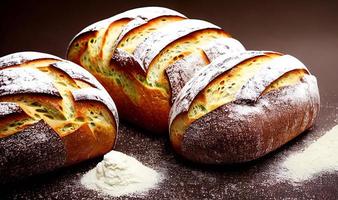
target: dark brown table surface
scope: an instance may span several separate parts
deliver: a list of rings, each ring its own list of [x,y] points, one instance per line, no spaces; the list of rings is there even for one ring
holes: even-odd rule
[[[53,3],[46,1],[1,1],[0,22],[0,56],[19,51],[33,50],[49,53],[63,57],[68,43],[74,35],[84,27],[89,24],[131,8],[150,5],[165,6],[179,11],[192,18],[203,19],[214,23],[222,27],[245,45],[247,49],[264,50],[274,50],[294,55],[305,63],[313,74],[317,75],[321,96],[321,112],[314,129],[303,134],[283,147],[258,160],[244,164],[227,166],[206,166],[187,162],[177,157],[170,148],[166,134],[162,137],[151,135],[122,123],[116,149],[135,157],[145,164],[152,167],[165,174],[166,178],[157,189],[152,190],[144,197],[123,197],[130,199],[138,198],[151,199],[338,199],[338,173],[324,173],[313,178],[296,185],[287,180],[277,178],[276,173],[282,162],[285,158],[305,148],[331,128],[338,123],[338,66],[336,65],[338,57],[338,1],[197,1],[170,1],[166,2],[146,1],[57,1]],[[99,195],[95,192],[84,189],[79,183],[81,176],[88,170],[94,167],[102,158],[99,158],[51,173],[34,177],[17,183],[0,187],[0,199],[109,199],[109,197]]]

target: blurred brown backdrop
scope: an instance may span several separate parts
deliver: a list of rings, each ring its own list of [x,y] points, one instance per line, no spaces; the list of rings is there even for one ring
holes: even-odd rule
[[[32,50],[50,53],[63,57],[68,43],[76,33],[89,24],[132,8],[153,5],[169,7],[178,11],[192,18],[197,18],[209,21],[222,27],[245,45],[247,49],[268,50],[273,50],[287,53],[295,56],[302,60],[319,79],[319,83],[322,93],[332,94],[338,91],[337,81],[338,69],[337,63],[338,53],[338,1],[276,1],[272,0],[240,1],[217,1],[207,0],[201,1],[197,0],[193,1],[148,1],[144,0],[122,1],[107,1],[102,0],[88,1],[67,1],[63,0],[55,1],[14,1],[5,1],[0,2],[0,23],[0,56],[19,51]]]

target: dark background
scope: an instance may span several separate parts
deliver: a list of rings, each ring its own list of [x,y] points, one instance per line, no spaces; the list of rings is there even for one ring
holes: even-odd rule
[[[319,85],[326,90],[333,90],[332,84],[336,84],[338,71],[336,64],[338,55],[338,1],[277,1],[273,0],[239,1],[214,1],[210,0],[178,1],[149,1],[145,0],[121,1],[106,1],[100,0],[84,1],[67,1],[63,0],[55,1],[39,1],[35,0],[29,1],[5,1],[0,2],[0,42],[0,56],[20,51],[31,50],[45,52],[64,57],[66,48],[73,36],[89,24],[114,15],[129,9],[137,7],[154,5],[168,7],[178,11],[191,18],[196,18],[208,21],[220,26],[234,37],[242,42],[247,49],[258,50],[274,50],[293,55],[305,63],[315,75],[319,76]]]
[[[147,165],[153,167],[158,170],[165,169],[167,177],[158,190],[151,191],[144,199],[268,199],[281,199],[285,198],[298,199],[338,199],[338,173],[324,174],[313,179],[295,186],[287,182],[266,183],[271,178],[268,172],[277,168],[286,156],[300,151],[322,135],[333,126],[338,123],[338,68],[337,64],[338,54],[338,1],[262,1],[213,1],[209,0],[199,1],[169,1],[165,2],[140,0],[130,1],[102,1],[98,0],[86,1],[20,1],[0,1],[0,57],[13,52],[32,50],[44,52],[64,57],[67,46],[72,37],[82,29],[92,23],[132,8],[152,5],[168,7],[178,11],[191,18],[196,18],[208,21],[220,26],[242,42],[247,49],[258,50],[273,50],[293,55],[305,63],[313,74],[318,78],[321,97],[321,112],[313,130],[303,134],[280,149],[256,161],[238,166],[200,166],[183,161],[174,156],[166,138],[158,138],[145,134],[141,131],[121,124],[119,139],[115,149],[134,156]],[[0,188],[0,199],[107,199],[83,188],[78,182],[83,173],[95,166],[103,158],[99,158],[55,172],[32,178],[17,185]]]

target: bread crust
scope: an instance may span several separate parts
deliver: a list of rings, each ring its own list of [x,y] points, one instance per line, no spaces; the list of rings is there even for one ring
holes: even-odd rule
[[[209,44],[203,47],[202,46],[203,51],[208,58],[210,62],[212,62],[221,56],[245,51],[245,47],[237,40],[229,37],[230,38],[219,38],[215,40]]]
[[[43,58],[44,60],[48,59],[53,60],[59,60],[59,58],[55,56],[48,54],[35,52],[27,51],[19,54],[11,54],[0,58],[0,68],[3,68],[11,66],[16,66],[21,64],[26,63],[33,60],[38,60]]]
[[[82,68],[79,68],[79,66],[71,62],[67,61],[62,61],[64,62],[56,62],[51,64],[50,66],[54,67],[62,71],[72,78],[72,79],[79,80],[83,81],[98,89],[104,90],[104,89],[100,83],[87,71]]]
[[[255,104],[232,103],[224,105],[198,119],[190,125],[183,137],[180,153],[189,159],[196,162],[212,164],[224,164],[237,163],[249,161],[259,158],[278,148],[297,136],[313,125],[319,111],[320,101],[317,83],[315,77],[308,75],[302,79],[302,83],[272,91],[261,97]]]
[[[0,140],[0,172],[1,176],[0,181],[1,184],[14,181],[29,176],[50,171],[58,168],[64,166],[66,159],[66,149],[61,139],[55,131],[47,124],[41,120],[38,122],[11,136],[1,139]]]
[[[201,20],[190,19],[186,19],[181,21],[175,22],[165,27],[159,31],[149,36],[143,43],[139,44],[135,50],[134,54],[135,58],[141,62],[143,70],[146,71],[148,70],[149,66],[155,57],[166,47],[170,44],[176,41],[185,36],[192,34],[197,31],[206,30],[210,29],[221,30],[221,28],[215,25],[205,21]]]
[[[36,70],[30,69],[7,68],[0,71],[0,97],[2,96],[18,94],[29,93],[34,93],[45,94],[60,97],[59,91],[57,89],[53,84],[53,82],[43,73]]]
[[[167,120],[168,118],[170,106],[169,103],[170,102],[169,97],[162,92],[158,90],[147,88],[140,82],[134,78],[131,74],[127,73],[126,74],[129,80],[134,80],[134,86],[136,91],[141,94],[136,103],[131,100],[130,97],[125,94],[122,87],[120,87],[108,78],[99,74],[94,74],[102,83],[111,95],[117,107],[120,117],[126,121],[142,128],[152,133],[158,133],[162,134],[167,132],[168,128]]]

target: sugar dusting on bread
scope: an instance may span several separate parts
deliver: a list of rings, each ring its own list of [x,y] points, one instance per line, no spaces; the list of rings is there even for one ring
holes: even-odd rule
[[[39,71],[34,69],[24,68],[7,68],[9,69],[4,69],[0,71],[0,78],[1,76],[0,85],[0,96],[10,95],[12,94],[33,93],[48,94],[56,96],[60,96],[58,89],[54,85],[52,80],[45,74]]]
[[[251,78],[247,82],[241,89],[238,93],[236,99],[243,101],[255,101],[259,96],[268,86],[288,72],[294,70],[298,70],[300,69],[308,71],[304,64],[297,59],[292,56],[288,55],[284,55],[273,59],[264,64],[263,68]]]
[[[19,65],[28,61],[40,59],[52,59],[59,60],[61,59],[57,57],[49,54],[44,53],[25,51],[27,52],[22,52],[10,54],[2,57],[0,59],[0,68],[2,68],[10,66]]]
[[[3,138],[0,141],[0,150],[1,154],[0,159],[0,172],[1,176],[0,183],[11,182],[15,180],[19,180],[30,175],[47,172],[63,166],[66,161],[66,149],[61,139],[55,131],[47,124],[42,120],[9,137]]]
[[[282,101],[287,102],[291,100],[296,101],[300,105],[307,101],[309,97],[315,98],[318,100],[312,99],[310,100],[317,103],[319,98],[318,94],[318,90],[317,83],[315,76],[307,75],[303,77],[303,82],[298,84],[298,88],[291,87],[290,86],[288,90],[280,90],[280,94],[278,96],[278,101]],[[242,105],[241,109],[232,110],[234,114],[247,114],[252,111],[252,106],[246,105]],[[260,104],[255,104],[255,108],[258,105],[259,109],[263,112],[263,108],[267,106],[270,102],[268,100],[262,99],[261,98],[258,100]],[[307,121],[307,116],[304,116],[304,117],[303,121]],[[244,109],[247,108],[249,109]]]
[[[118,63],[119,67],[123,68],[128,67],[138,68],[135,66],[139,66],[139,69],[142,69],[144,73],[145,72],[143,67],[140,66],[142,66],[141,62],[132,55],[130,54],[126,51],[122,49],[118,48],[116,48],[113,55],[112,54],[111,62],[115,62]]]
[[[11,102],[0,102],[0,117],[16,113],[18,113],[22,112],[22,110],[17,103]]]
[[[210,61],[211,62],[218,58],[220,56],[224,55],[228,55],[232,53],[241,52],[245,51],[245,47],[237,40],[233,38],[219,38],[204,46],[202,46],[202,48],[204,52],[207,56]]]
[[[172,23],[164,27],[159,31],[151,35],[142,43],[135,49],[134,55],[137,59],[141,60],[144,68],[146,70],[152,61],[159,53],[163,49],[172,42],[193,32],[205,29],[220,29],[219,27],[208,22],[200,20],[190,19],[186,19],[188,20],[184,20]]]

